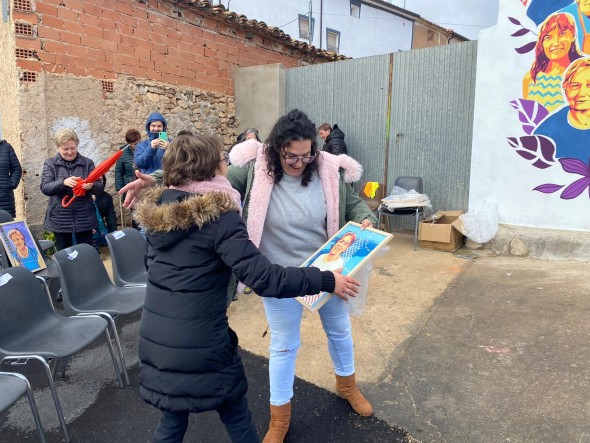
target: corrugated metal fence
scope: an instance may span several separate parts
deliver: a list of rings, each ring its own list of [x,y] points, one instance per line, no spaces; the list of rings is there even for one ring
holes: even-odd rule
[[[318,126],[323,123],[337,124],[345,133],[349,154],[361,162],[365,170],[363,181],[376,181],[387,184],[387,194],[391,190],[395,177],[404,175],[423,176],[425,193],[429,194],[434,210],[467,209],[468,201],[477,45],[476,41],[463,43],[291,69],[286,72],[286,109],[298,108],[306,112]]]

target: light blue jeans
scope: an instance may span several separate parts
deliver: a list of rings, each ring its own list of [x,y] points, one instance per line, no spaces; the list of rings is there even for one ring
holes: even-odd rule
[[[297,353],[301,343],[300,338],[300,328],[303,306],[293,298],[279,299],[264,296],[263,301],[271,335],[269,365],[270,399],[271,405],[278,406],[289,403],[293,395],[293,388]],[[354,353],[350,319],[345,300],[333,295],[328,302],[319,310],[321,321],[328,340],[328,348],[336,374],[342,376],[352,375],[355,371],[354,366]]]

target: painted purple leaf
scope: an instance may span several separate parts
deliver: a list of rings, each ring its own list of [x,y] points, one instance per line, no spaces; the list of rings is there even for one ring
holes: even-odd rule
[[[520,21],[513,17],[508,17],[508,20],[514,24],[517,25],[521,25]]]
[[[569,173],[582,175],[590,178],[590,170],[589,166],[582,161],[578,159],[570,158],[563,158],[558,160],[561,164],[564,171]]]
[[[515,51],[520,54],[524,54],[529,52],[533,50],[535,48],[536,44],[536,42],[534,41],[532,41],[519,48],[515,48]]]
[[[545,169],[552,166],[555,162],[554,156],[555,150],[555,146],[552,140],[544,136],[528,135],[529,136],[515,137],[510,137],[507,139],[510,146],[515,150],[518,155],[527,160],[532,161],[532,165],[539,169]]]
[[[586,188],[590,186],[590,177],[583,177],[568,186],[562,193],[560,197],[562,199],[572,199],[578,197]]]
[[[520,98],[521,99],[511,100],[510,105],[519,112],[519,121],[523,124],[523,129],[526,134],[530,135],[539,124],[539,123],[545,119],[549,113],[547,109],[537,101],[524,99]]]
[[[519,30],[510,35],[513,37],[517,37],[525,35],[530,32],[531,32],[529,29],[523,28]]]
[[[553,193],[559,190],[564,187],[564,185],[550,184],[544,184],[536,187],[533,190],[541,192],[546,194]]]

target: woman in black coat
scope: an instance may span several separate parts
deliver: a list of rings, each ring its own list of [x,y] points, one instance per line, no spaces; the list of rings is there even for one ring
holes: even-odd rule
[[[78,181],[86,178],[95,168],[93,161],[79,154],[78,149],[79,139],[74,131],[67,129],[62,129],[55,134],[55,141],[58,152],[56,156],[46,160],[44,164],[40,188],[42,193],[50,197],[43,228],[54,233],[58,251],[73,245],[72,233],[76,236],[76,243],[83,243],[92,244],[92,231],[98,227],[96,212],[91,193],[95,194],[103,191],[103,183],[99,180],[93,183],[84,184],[83,188],[87,191],[86,195],[76,198],[70,206],[64,208],[61,203],[64,196],[72,196],[74,187]]]
[[[162,410],[162,416],[154,436],[154,442],[181,442],[187,430],[189,412],[217,411],[233,442],[259,443],[258,434],[252,422],[246,399],[247,382],[238,350],[238,337],[228,324],[226,292],[232,271],[259,295],[291,297],[328,291],[346,299],[346,294],[355,295],[358,282],[337,272],[321,271],[316,268],[285,268],[270,263],[250,241],[240,214],[240,196],[227,181],[227,156],[222,155],[222,142],[215,136],[179,136],[170,144],[163,159],[164,179],[168,189],[160,187],[150,190],[136,208],[135,217],[147,231],[147,251],[148,283],[140,330],[139,356],[141,361],[140,380],[140,394],[144,400]]]
[[[17,188],[22,175],[22,168],[12,146],[5,140],[0,140],[0,208],[10,213],[12,217],[16,217],[14,194],[13,190]]]

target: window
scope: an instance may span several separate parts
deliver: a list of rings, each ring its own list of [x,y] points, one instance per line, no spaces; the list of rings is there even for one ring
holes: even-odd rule
[[[351,16],[356,18],[360,18],[361,2],[361,0],[350,0],[350,12]]]
[[[315,20],[316,19],[312,18],[311,30],[309,24],[309,17],[305,15],[299,15],[299,38],[307,40],[313,40],[313,36]]]
[[[7,23],[8,22],[9,12],[8,0],[0,0],[1,4],[2,20],[3,23]]]
[[[331,52],[339,53],[340,33],[341,32],[328,28],[326,28],[326,32],[327,50]]]
[[[434,40],[434,30],[428,30],[427,35],[427,41],[429,42],[433,42]]]

